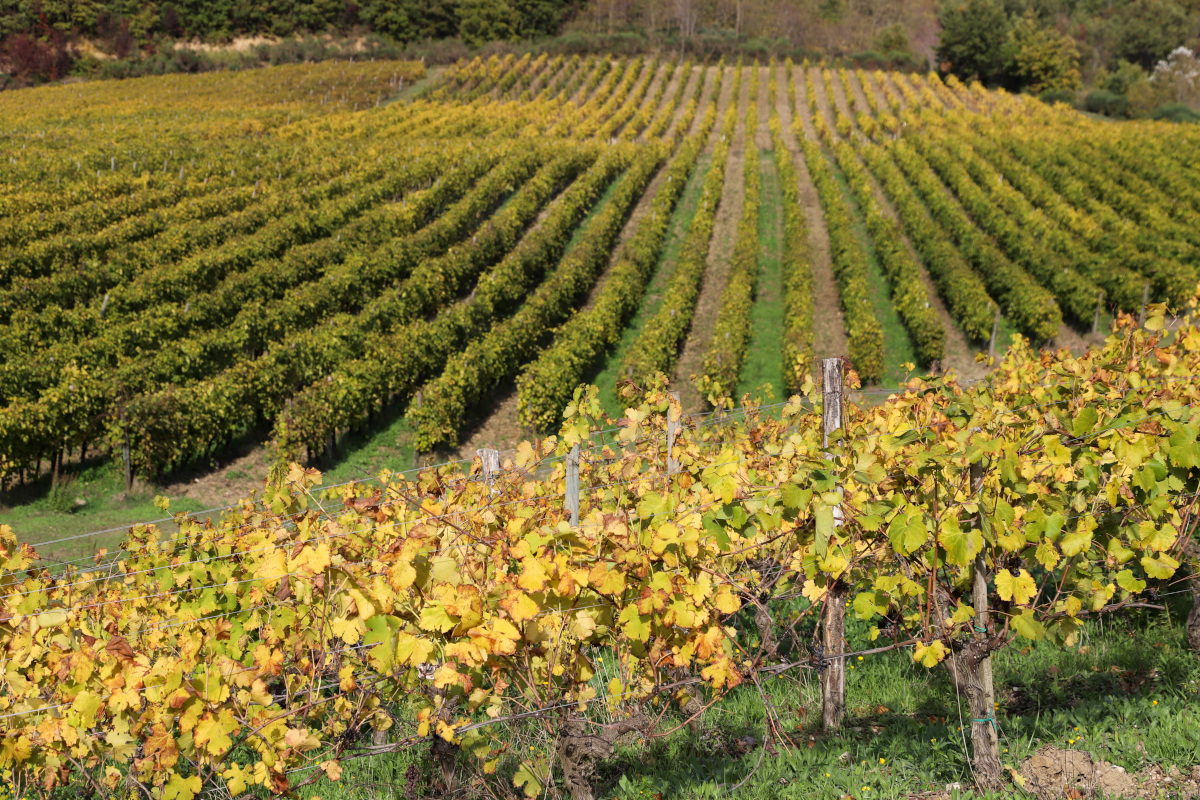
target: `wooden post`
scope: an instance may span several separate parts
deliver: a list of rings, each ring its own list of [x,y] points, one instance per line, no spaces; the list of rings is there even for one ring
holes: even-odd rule
[[[1144,285],[1141,307],[1139,313],[1138,326],[1140,328],[1144,326],[1146,313],[1146,308],[1149,299],[1150,283],[1148,280]]]
[[[990,357],[994,357],[999,331],[998,332],[1001,316],[1001,311],[998,305],[996,308],[988,353]]]
[[[956,672],[960,683],[965,682],[972,715],[973,764],[977,786],[982,791],[997,791],[1002,785],[1002,767],[999,757],[998,726],[994,718],[995,696],[990,651],[988,586],[989,578],[985,548],[981,548],[974,561],[974,573],[972,583],[972,605],[975,611],[974,626],[974,653],[969,650],[957,656]],[[970,465],[971,490],[977,496],[981,494],[983,481],[983,466],[981,461]]]
[[[822,616],[822,648],[828,661],[820,674],[823,706],[823,727],[827,730],[837,729],[842,724],[845,710],[845,662],[841,654],[845,652],[845,631],[846,591],[843,583],[839,582],[830,587]],[[831,433],[843,427],[843,363],[841,358],[822,359],[823,395],[823,446],[829,447]],[[844,522],[841,507],[834,507],[834,526],[838,527]]]
[[[495,494],[494,483],[496,475],[500,469],[499,451],[491,448],[476,449],[476,454],[480,457],[484,481],[487,483],[491,494]]]
[[[565,505],[570,514],[570,524],[576,527],[579,523],[580,501],[579,479],[580,449],[577,442],[571,449],[567,456],[566,463],[567,470],[566,475],[566,482]]]
[[[679,473],[681,467],[679,460],[674,457],[674,445],[682,427],[681,423],[682,411],[680,403],[680,396],[678,391],[669,392],[670,401],[669,405],[666,432],[667,454],[667,475]]]
[[[1097,301],[1092,328],[1092,334],[1097,333],[1099,329],[1100,316],[1103,305],[1105,294],[1104,290],[1100,290]]]

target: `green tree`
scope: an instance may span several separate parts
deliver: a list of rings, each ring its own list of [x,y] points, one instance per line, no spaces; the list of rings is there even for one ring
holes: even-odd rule
[[[1196,29],[1195,17],[1176,0],[1130,0],[1118,8],[1112,19],[1112,28],[1115,38],[1113,46],[1115,56],[1138,64],[1148,70],[1153,69],[1156,63],[1177,47],[1184,44],[1195,35]]]
[[[459,33],[464,43],[470,46],[477,46],[490,41],[508,39],[515,36],[519,28],[519,20],[515,9],[505,0],[460,0],[458,5],[459,23]]]
[[[967,81],[977,78],[982,82],[992,84],[1006,82],[1008,60],[1005,51],[1011,23],[1002,3],[997,0],[962,0],[943,7],[939,15],[939,20],[942,30],[936,53],[943,70],[950,72]]]
[[[1074,91],[1080,87],[1079,54],[1074,41],[1069,37],[1040,25],[1030,12],[1013,25],[1009,33],[1008,44],[1012,75],[1022,88],[1026,88],[1035,94],[1051,91]]]

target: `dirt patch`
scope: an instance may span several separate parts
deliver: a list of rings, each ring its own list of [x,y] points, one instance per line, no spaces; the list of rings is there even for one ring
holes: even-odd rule
[[[674,372],[674,384],[678,385],[683,411],[690,413],[704,410],[705,402],[692,384],[689,376],[699,373],[719,308],[721,295],[727,279],[743,204],[744,186],[744,155],[746,136],[745,120],[749,105],[749,80],[756,78],[754,68],[748,68],[744,73],[738,104],[738,119],[726,164],[722,198],[716,215],[706,263],[706,270],[691,327]],[[732,76],[727,73],[718,110],[718,127],[732,100]]]
[[[260,489],[274,462],[272,448],[267,444],[256,442],[223,453],[208,469],[185,470],[172,477],[172,482],[155,489],[156,493],[172,498],[187,498],[194,499],[208,507],[231,505],[248,496],[253,490]]]
[[[793,110],[786,94],[786,86],[781,81],[780,96],[776,98],[776,106],[780,115],[783,138],[792,154],[799,172],[799,191],[806,218],[812,274],[812,285],[814,309],[814,352],[817,359],[848,355],[848,342],[837,290],[833,275],[828,234],[818,196],[792,128]],[[796,68],[794,75],[797,108],[803,128],[808,136],[815,138],[816,134],[809,116],[802,68]]]
[[[1089,752],[1057,748],[1046,744],[1021,765],[1019,772],[1024,781],[1024,789],[1041,800],[1057,800],[1062,797],[1071,800],[1096,797],[1133,798],[1156,798],[1162,796],[1190,798],[1200,797],[1200,767],[1193,767],[1187,775],[1174,766],[1164,770],[1160,765],[1153,765],[1137,773],[1128,773],[1124,768],[1094,759]]]
[[[493,448],[502,451],[502,461],[504,451],[514,449],[521,440],[532,440],[533,436],[521,429],[518,419],[518,394],[516,388],[510,385],[506,392],[496,399],[493,410],[473,427],[465,430],[459,445],[451,459],[472,459],[476,457],[476,449]]]

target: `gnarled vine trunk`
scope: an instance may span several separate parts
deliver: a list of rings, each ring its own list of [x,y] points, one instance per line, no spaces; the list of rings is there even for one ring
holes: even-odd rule
[[[596,762],[611,757],[614,753],[616,739],[625,733],[636,732],[644,736],[649,732],[649,721],[639,712],[631,718],[604,725],[593,723],[583,719],[567,719],[561,726],[556,755],[562,769],[566,786],[574,800],[595,800],[592,785]]]

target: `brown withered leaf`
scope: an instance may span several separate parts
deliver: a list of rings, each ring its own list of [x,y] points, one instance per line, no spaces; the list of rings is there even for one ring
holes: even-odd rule
[[[114,636],[105,644],[105,650],[119,660],[126,661],[132,661],[135,655],[134,651],[127,641],[122,636]]]

